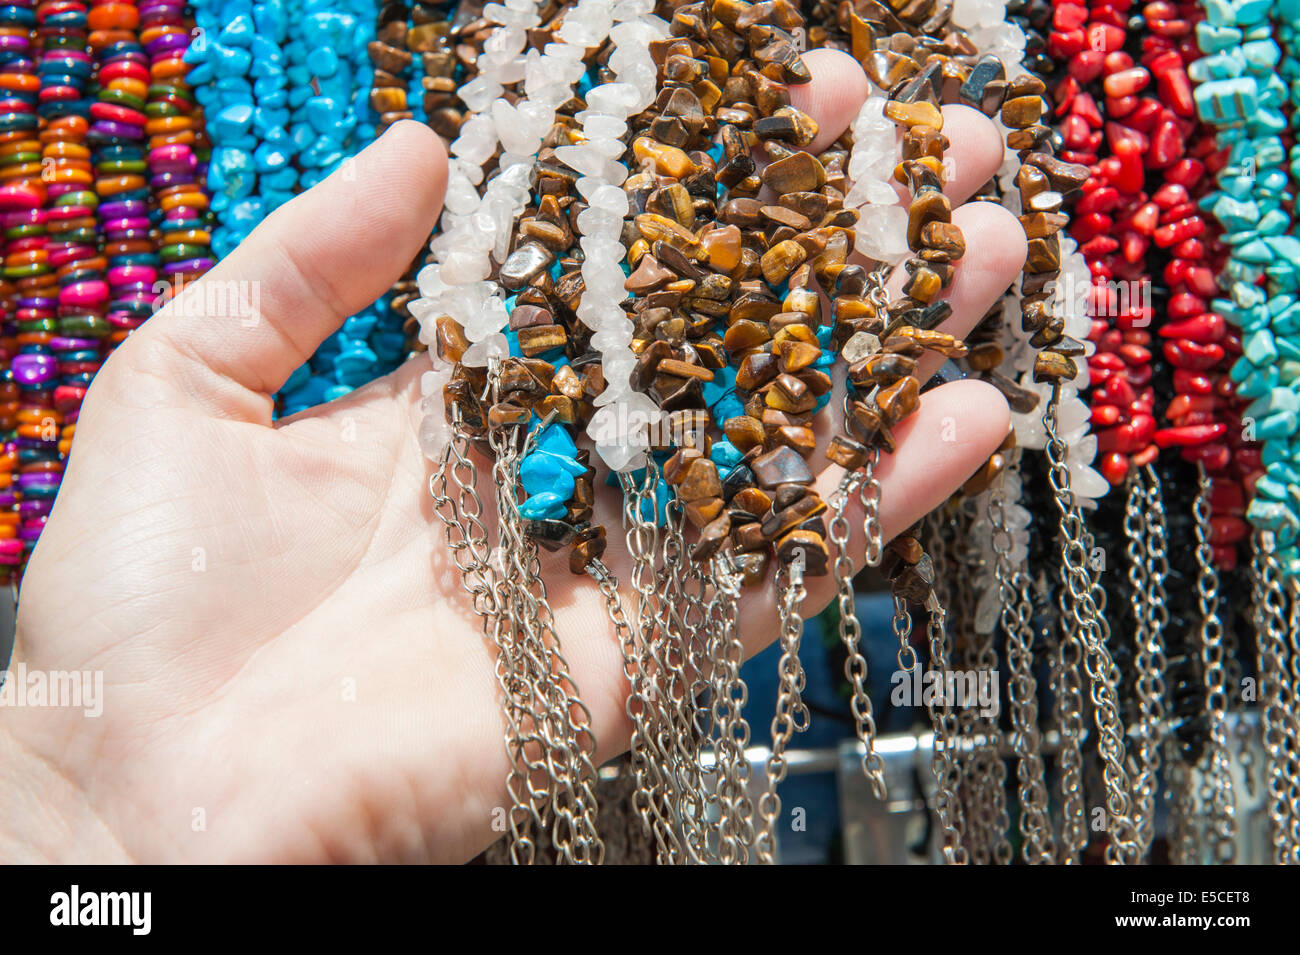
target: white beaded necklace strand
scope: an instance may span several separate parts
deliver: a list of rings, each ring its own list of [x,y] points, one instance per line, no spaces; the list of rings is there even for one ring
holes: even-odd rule
[[[620,235],[630,205],[622,186],[629,172],[619,158],[626,152],[627,119],[653,104],[657,87],[657,69],[649,52],[650,43],[667,35],[667,23],[652,14],[654,0],[582,0],[567,17],[560,32],[589,30],[594,20],[617,22],[609,32],[615,47],[607,63],[616,80],[594,87],[586,96],[587,109],[579,114],[583,143],[556,148],[556,157],[580,174],[576,188],[589,205],[577,218],[584,258],[582,273],[585,289],[576,314],[594,332],[590,345],[600,352],[606,388],[593,402],[598,408],[586,429],[603,461],[614,471],[629,472],[645,466],[650,426],[657,422],[661,413],[651,398],[632,389],[630,378],[637,359],[630,347],[634,329],[621,304],[627,296],[622,262],[626,254]]]
[[[417,277],[421,297],[410,304],[411,313],[421,322],[421,341],[432,347],[436,339],[436,319],[444,314],[459,322],[471,344],[461,361],[468,366],[486,366],[490,357],[506,357],[509,348],[502,332],[510,320],[499,284],[491,279],[493,258],[503,261],[509,248],[514,226],[530,200],[533,168],[544,138],[552,127],[557,108],[573,96],[575,85],[585,72],[583,60],[588,45],[600,46],[605,36],[571,30],[567,21],[556,36],[563,42],[547,44],[544,51],[530,50],[523,56],[528,30],[540,24],[539,5],[532,0],[506,0],[505,4],[487,3],[483,15],[502,24],[486,41],[478,61],[479,75],[459,92],[470,111],[458,138],[451,144],[446,201],[439,234],[429,244],[436,261],[422,269]],[[430,460],[439,461],[449,438],[442,393],[453,369],[429,347],[433,370],[422,376],[423,412],[420,434],[421,448]],[[497,172],[479,197],[477,187],[484,179],[483,166],[499,145],[503,148]],[[501,96],[506,86],[523,80],[525,97],[513,106]]]

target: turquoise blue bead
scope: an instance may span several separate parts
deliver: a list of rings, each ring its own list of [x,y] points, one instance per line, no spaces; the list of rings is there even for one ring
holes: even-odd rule
[[[543,492],[530,497],[519,506],[521,516],[526,519],[562,519],[566,513],[565,499],[552,492]]]
[[[1274,342],[1273,335],[1268,330],[1261,330],[1248,335],[1243,341],[1243,355],[1253,364],[1258,366],[1267,364],[1275,360],[1278,356],[1278,352]]]

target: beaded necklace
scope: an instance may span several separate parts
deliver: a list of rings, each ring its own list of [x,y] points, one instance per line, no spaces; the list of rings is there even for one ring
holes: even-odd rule
[[[1219,144],[1226,149],[1226,163],[1218,173],[1218,189],[1201,202],[1220,221],[1229,255],[1221,280],[1228,297],[1216,299],[1212,309],[1240,329],[1242,354],[1228,372],[1239,396],[1253,400],[1242,413],[1247,435],[1263,443],[1258,462],[1242,483],[1254,492],[1245,516],[1256,526],[1252,571],[1256,608],[1257,660],[1270,796],[1268,803],[1275,859],[1282,862],[1300,857],[1300,816],[1295,812],[1296,774],[1285,753],[1300,737],[1287,713],[1294,704],[1295,681],[1286,661],[1285,581],[1294,573],[1297,526],[1287,488],[1293,477],[1289,439],[1296,428],[1294,317],[1300,313],[1293,262],[1300,251],[1292,234],[1294,225],[1286,204],[1292,197],[1286,169],[1287,87],[1282,75],[1294,75],[1293,64],[1277,70],[1285,55],[1275,40],[1269,17],[1280,13],[1271,3],[1234,8],[1226,4],[1206,3],[1206,20],[1198,25],[1197,38],[1206,56],[1191,66],[1197,109],[1202,119],[1219,127]]]
[[[160,0],[141,6],[141,40],[150,59],[146,75],[131,69],[133,77],[147,81],[146,126],[153,217],[161,234],[159,257],[162,277],[171,284],[163,294],[174,294],[175,287],[195,280],[212,267],[211,228],[208,212],[209,200],[201,186],[202,170],[199,156],[203,135],[202,111],[197,109],[188,80],[189,68],[183,57],[192,37],[183,18],[183,3]],[[147,267],[127,266],[108,274],[117,299],[154,289],[158,274]]]
[[[18,468],[36,461],[42,465],[57,458],[58,412],[53,406],[52,387],[58,368],[48,346],[55,330],[53,310],[31,294],[34,287],[47,285],[37,277],[47,272],[42,206],[47,189],[40,175],[37,105],[40,83],[31,54],[35,21],[33,0],[20,0],[3,8],[0,30],[1,78],[5,97],[0,119],[0,164],[4,178],[0,190],[0,210],[4,231],[5,316],[16,334],[7,337],[6,399],[16,403],[7,419],[12,423],[3,457],[4,487],[0,492],[6,510],[0,528],[0,563],[6,568],[19,568],[40,530],[49,505],[43,501],[23,502],[18,492]]]

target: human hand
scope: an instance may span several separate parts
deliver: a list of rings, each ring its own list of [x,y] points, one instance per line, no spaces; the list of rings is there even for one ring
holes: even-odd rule
[[[426,357],[329,404],[272,424],[270,396],[342,321],[384,292],[418,250],[436,219],[446,179],[445,151],[427,127],[402,122],[358,157],[347,180],[338,174],[276,212],[204,280],[256,282],[262,314],[250,328],[233,316],[189,315],[174,305],[160,310],[107,361],[86,398],[62,489],[22,586],[15,658],[32,670],[95,670],[105,674],[102,717],[57,708],[0,711],[5,818],[0,824],[0,856],[8,860],[462,862],[493,840],[492,811],[505,803],[506,756],[492,655],[444,547],[428,490],[430,467],[417,446],[419,383]],[[969,380],[934,389],[897,433],[899,449],[880,463],[883,534],[889,540],[937,505],[982,463],[1008,432],[1007,409],[993,388]],[[601,762],[626,749],[630,735],[621,655],[595,584],[569,574],[564,554],[542,554],[543,571],[571,675],[590,710]],[[955,312],[941,329],[964,335],[1002,294],[1024,263],[1024,236],[1010,212],[976,202],[954,210],[969,247],[946,294]],[[867,92],[860,68],[846,55],[818,50],[805,57],[815,81],[791,94],[820,124],[819,150],[846,130]],[[948,195],[962,203],[999,168],[1003,150],[993,125],[973,110],[944,109],[956,169]],[[742,635],[751,654],[775,638],[775,594],[770,589],[743,599]],[[596,518],[612,530],[619,524],[617,495],[603,488]],[[808,610],[828,603],[835,584],[827,577],[809,580]],[[817,483],[824,498],[838,484],[840,469],[829,465]],[[616,544],[605,561],[622,581],[628,570]],[[956,422],[955,440],[941,440],[944,421]],[[840,427],[826,415],[822,441]],[[861,516],[851,548],[862,554]]]

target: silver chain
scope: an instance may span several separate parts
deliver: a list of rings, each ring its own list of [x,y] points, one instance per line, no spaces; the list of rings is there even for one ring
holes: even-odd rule
[[[927,633],[930,653],[930,665],[941,688],[939,693],[927,694],[929,714],[934,732],[934,740],[931,767],[936,782],[935,807],[943,839],[942,852],[948,864],[968,864],[969,856],[964,844],[965,824],[957,794],[960,776],[956,751],[959,728],[945,681],[950,668],[945,627],[945,610],[932,593],[928,605]],[[896,610],[895,617],[906,616],[906,608],[901,598],[895,597]]]
[[[490,429],[488,436],[495,456],[494,473],[497,494],[499,543],[494,555],[508,596],[511,617],[518,626],[516,640],[507,642],[508,659],[514,664],[513,676],[527,686],[541,702],[546,771],[549,778],[550,809],[555,816],[551,840],[565,862],[581,864],[601,864],[605,849],[596,829],[595,768],[591,760],[596,744],[589,712],[581,700],[562,653],[540,572],[536,543],[524,536],[517,498],[519,464],[535,435],[525,435],[522,449],[519,445],[521,429]],[[501,362],[493,359],[488,368],[488,389],[493,403],[497,401]]]
[[[1199,631],[1210,731],[1206,749],[1204,777],[1206,790],[1201,800],[1209,806],[1208,830],[1211,834],[1215,862],[1231,865],[1235,860],[1237,828],[1235,799],[1228,742],[1227,718],[1228,702],[1222,623],[1219,614],[1219,577],[1214,565],[1210,537],[1210,480],[1201,464],[1198,468],[1198,491],[1193,508],[1196,543],[1198,609],[1201,621]]]
[[[1047,452],[1051,480],[1059,513],[1066,589],[1069,593],[1065,640],[1082,643],[1083,669],[1088,674],[1106,791],[1106,808],[1111,839],[1105,853],[1110,864],[1124,864],[1138,861],[1140,853],[1132,817],[1128,775],[1126,771],[1125,740],[1119,712],[1116,690],[1118,679],[1116,668],[1104,641],[1104,625],[1095,591],[1102,590],[1088,568],[1089,548],[1081,509],[1071,495],[1066,449],[1057,429],[1060,389],[1059,382],[1053,386],[1044,417],[1048,437]]]
[[[713,577],[716,596],[710,607],[710,636],[716,647],[711,653],[711,693],[716,739],[714,747],[719,819],[718,856],[722,864],[746,864],[755,838],[753,807],[748,788],[752,770],[747,754],[751,729],[741,713],[748,699],[748,688],[739,674],[744,655],[737,622],[741,579],[728,557],[718,556],[713,559]]]
[[[802,699],[805,677],[799,655],[803,623],[800,611],[806,592],[803,582],[804,553],[798,549],[793,560],[778,572],[781,656],[778,664],[779,686],[775,713],[771,725],[772,747],[765,767],[766,787],[757,805],[761,824],[756,837],[755,852],[760,862],[771,865],[774,861],[775,832],[781,810],[781,801],[777,789],[786,776],[788,766],[785,751],[794,733],[806,731],[809,723],[809,712]]]
[[[1049,813],[1045,766],[1041,751],[1041,736],[1038,726],[1037,682],[1033,670],[1030,581],[1023,568],[1014,567],[1011,560],[1012,539],[1005,518],[1006,501],[1004,476],[999,476],[990,491],[987,510],[993,533],[994,569],[1001,602],[1000,620],[1006,640],[1006,651],[1010,672],[1008,680],[1014,751],[1018,760],[1017,771],[1018,789],[1021,807],[1019,826],[1022,837],[1022,856],[1027,864],[1051,864],[1055,859],[1055,845]]]
[[[481,619],[485,636],[496,648],[494,672],[503,695],[503,709],[506,723],[505,742],[511,766],[506,785],[512,804],[508,817],[511,861],[516,864],[533,864],[536,850],[536,833],[543,828],[543,816],[547,809],[547,791],[534,784],[534,775],[544,772],[545,767],[538,757],[547,745],[537,730],[542,721],[531,692],[514,676],[511,658],[514,635],[509,627],[508,602],[500,580],[489,559],[489,540],[482,518],[482,503],[477,491],[478,472],[468,453],[469,437],[457,407],[453,408],[452,435],[439,465],[429,481],[435,511],[444,526],[448,548],[471,597],[472,606]],[[455,501],[449,494],[449,482],[458,487]]]
[[[836,577],[840,640],[846,651],[844,672],[852,691],[850,707],[854,718],[857,736],[863,747],[861,767],[877,799],[884,801],[887,796],[884,762],[875,748],[876,730],[871,699],[867,690],[868,664],[860,649],[861,627],[856,611],[853,581],[853,562],[848,548],[850,528],[845,513],[847,501],[862,481],[869,480],[874,471],[874,463],[869,462],[863,471],[846,474],[829,501],[831,517],[828,526],[828,534],[835,549],[833,571]]]
[[[658,535],[655,523],[642,515],[645,503],[656,514],[656,476],[652,468],[647,468],[641,487],[626,472],[619,475],[623,493],[623,515],[628,551],[632,561],[632,585],[637,594],[636,614],[632,617],[631,638],[624,649],[625,671],[632,685],[628,705],[634,724],[632,760],[639,814],[649,823],[660,864],[678,864],[682,858],[682,847],[676,832],[674,817],[675,796],[672,747],[667,742],[670,722],[662,702],[663,664],[657,665],[652,655],[657,581],[654,566]]]
[[[1272,532],[1262,531],[1254,535],[1254,563],[1260,594],[1261,626],[1257,632],[1258,646],[1259,697],[1263,712],[1261,723],[1268,766],[1267,803],[1275,863],[1293,864],[1299,861],[1300,845],[1295,836],[1295,807],[1292,801],[1293,762],[1297,744],[1295,725],[1295,699],[1286,660],[1287,605]]]

